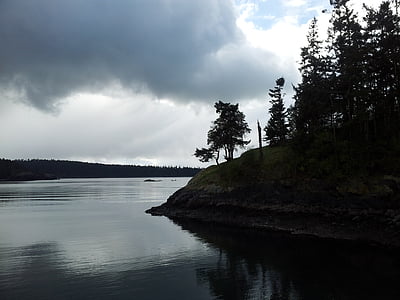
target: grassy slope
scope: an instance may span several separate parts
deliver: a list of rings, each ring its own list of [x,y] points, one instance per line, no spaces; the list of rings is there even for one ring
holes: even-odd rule
[[[233,161],[223,163],[218,166],[212,166],[202,171],[189,182],[188,187],[196,188],[213,185],[228,189],[232,187],[255,184],[275,180],[300,184],[305,188],[315,189],[319,187],[310,186],[310,179],[317,179],[322,183],[332,187],[341,192],[362,195],[374,194],[379,195],[385,195],[391,192],[387,185],[388,180],[396,185],[400,185],[399,173],[392,171],[398,169],[398,157],[387,151],[385,155],[379,155],[373,160],[367,162],[361,157],[358,162],[354,157],[341,159],[339,169],[332,156],[319,157],[316,159],[314,155],[305,155],[301,157],[295,154],[289,146],[280,146],[278,147],[264,147],[261,159],[259,149],[249,150]],[[364,166],[379,165],[381,167],[372,169]]]
[[[259,149],[250,150],[242,154],[240,158],[235,159],[230,162],[225,162],[217,166],[212,166],[202,171],[190,181],[189,186],[196,187],[207,185],[217,185],[223,187],[228,187],[246,184],[258,183],[269,180],[276,180],[288,178],[292,178],[295,174],[295,166],[291,150],[287,147],[265,147],[261,150],[263,154],[261,159]]]

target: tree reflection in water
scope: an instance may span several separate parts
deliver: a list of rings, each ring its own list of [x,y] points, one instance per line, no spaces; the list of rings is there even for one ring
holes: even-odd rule
[[[284,235],[280,233],[258,233],[254,231],[242,229],[233,229],[221,226],[215,226],[191,221],[173,220],[177,224],[220,253],[215,263],[200,267],[196,270],[199,283],[208,285],[212,294],[218,299],[268,299],[272,300],[349,299],[400,299],[400,289],[397,282],[400,277],[400,257],[396,251],[348,242],[342,242]]]
[[[174,252],[165,260],[161,260],[159,255],[142,256],[133,258],[101,261],[97,264],[87,260],[92,254],[96,262],[99,257],[89,249],[82,248],[83,254],[82,259],[69,256],[62,244],[55,242],[38,243],[20,247],[0,247],[0,299],[167,299],[232,299],[307,300],[357,299],[370,300],[400,299],[400,289],[398,283],[400,276],[400,253],[369,246],[284,236],[280,234],[262,234],[246,230],[234,229],[189,222],[177,222],[181,227],[199,240],[197,250],[180,251]]]

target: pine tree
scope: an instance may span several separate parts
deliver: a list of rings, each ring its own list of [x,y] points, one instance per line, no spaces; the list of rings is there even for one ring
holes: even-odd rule
[[[276,80],[276,85],[274,89],[270,89],[269,92],[271,107],[269,110],[270,117],[268,121],[267,125],[264,129],[266,135],[265,140],[269,142],[271,146],[272,145],[282,144],[286,141],[288,134],[288,126],[286,120],[286,113],[283,101],[283,96],[282,92],[285,81],[283,77]]]
[[[399,106],[400,88],[399,83],[400,53],[399,18],[391,8],[389,1],[384,1],[377,10],[365,6],[367,12],[365,33],[366,39],[366,46],[369,54],[367,58],[366,65],[368,69],[369,79],[369,92],[367,100],[371,110],[371,117],[373,121],[373,133],[376,138],[383,138],[398,134],[399,130],[400,112]]]
[[[358,21],[358,16],[348,4],[349,0],[343,0],[334,2],[334,9],[329,32],[328,45],[329,55],[327,58],[330,77],[332,106],[336,112],[336,119],[339,124],[344,130],[344,134],[347,139],[351,139],[358,135],[352,134],[352,130],[361,120],[357,117],[365,115],[367,108],[362,100],[365,89],[365,57],[364,38],[362,34],[362,27]]]
[[[327,79],[327,62],[322,54],[322,41],[319,39],[317,21],[315,17],[311,22],[307,36],[308,46],[301,48],[301,60],[299,70],[302,76],[302,82],[295,88],[295,104],[290,110],[290,115],[291,122],[295,128],[297,137],[303,138],[307,135],[312,135],[317,133],[320,129],[328,126],[333,127],[334,123],[333,117],[334,115],[330,99],[329,87],[329,83]]]

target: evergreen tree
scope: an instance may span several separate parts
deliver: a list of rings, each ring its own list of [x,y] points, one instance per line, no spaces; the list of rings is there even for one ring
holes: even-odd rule
[[[268,121],[267,125],[264,129],[266,135],[265,140],[269,142],[271,146],[272,145],[282,144],[286,141],[288,134],[288,126],[286,120],[286,112],[284,107],[283,98],[282,92],[285,81],[283,77],[276,80],[276,85],[274,89],[270,89],[269,92],[271,107],[269,110],[270,117]]]
[[[299,70],[302,76],[302,82],[295,88],[295,104],[290,110],[291,127],[295,128],[297,137],[303,138],[307,135],[311,135],[328,126],[334,127],[334,114],[329,91],[330,87],[327,76],[327,63],[322,54],[322,42],[319,38],[316,17],[311,22],[307,36],[308,46],[301,48],[301,60]]]
[[[349,0],[342,0],[334,2],[334,9],[329,34],[328,45],[329,55],[327,59],[330,77],[332,107],[337,113],[337,121],[344,130],[344,133],[347,139],[351,139],[357,135],[352,136],[352,130],[360,119],[356,117],[364,116],[367,108],[362,98],[364,93],[365,85],[364,77],[365,73],[365,57],[364,38],[362,34],[362,28],[353,9],[348,4]]]
[[[399,106],[400,88],[398,71],[400,67],[400,54],[399,17],[391,8],[389,1],[384,1],[377,10],[365,6],[367,12],[365,34],[366,46],[368,50],[368,56],[365,64],[367,68],[369,81],[368,84],[369,92],[366,100],[370,108],[370,117],[373,121],[373,134],[375,138],[383,138],[394,135],[398,135],[399,131],[400,111]]]
[[[198,159],[199,157],[200,162],[208,162],[214,158],[215,158],[217,165],[219,164],[219,152],[215,151],[214,149],[210,148],[203,148],[199,149],[197,147],[196,150],[194,154]],[[218,153],[218,156],[217,154]]]
[[[294,139],[294,150],[303,155],[304,160],[329,157],[325,166],[334,166],[348,172],[352,168],[367,168],[376,169],[382,156],[395,154],[400,136],[400,24],[398,0],[383,0],[377,9],[364,6],[366,13],[364,22],[360,23],[357,15],[351,7],[348,0],[334,0],[330,2],[334,7],[325,48],[319,39],[316,19],[312,20],[307,38],[308,42],[307,46],[301,49],[301,61],[299,69],[302,77],[301,83],[295,87],[295,103],[287,111],[290,131],[288,136]],[[276,133],[270,133],[271,145],[276,141]],[[363,165],[363,160],[374,163]],[[278,94],[276,89],[271,96]],[[351,161],[358,161],[352,166]]]
[[[207,143],[209,148],[196,149],[195,156],[200,158],[200,161],[206,162],[213,158],[215,158],[218,165],[219,153],[221,149],[224,150],[224,158],[228,161],[232,160],[234,156],[234,152],[237,147],[243,147],[251,141],[244,140],[244,136],[251,131],[245,119],[245,115],[239,111],[239,105],[235,104],[225,103],[219,100],[214,106],[219,117],[214,121],[208,133]]]

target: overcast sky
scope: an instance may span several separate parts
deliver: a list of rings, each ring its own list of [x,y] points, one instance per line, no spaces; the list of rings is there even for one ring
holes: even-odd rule
[[[205,166],[193,157],[194,148],[206,146],[206,136],[212,122],[216,117],[212,104],[218,100],[239,103],[253,132],[249,137],[252,141],[249,147],[256,147],[256,119],[265,125],[268,118],[268,89],[273,87],[277,78],[283,76],[286,80],[286,104],[291,103],[291,85],[299,82],[298,66],[300,47],[304,45],[309,22],[314,15],[319,19],[322,32],[327,28],[330,13],[322,14],[323,9],[330,9],[329,0],[80,0],[0,0],[0,158],[22,158],[74,159],[95,162],[155,165]],[[375,6],[380,0],[352,1],[354,8],[360,9],[362,2]]]

